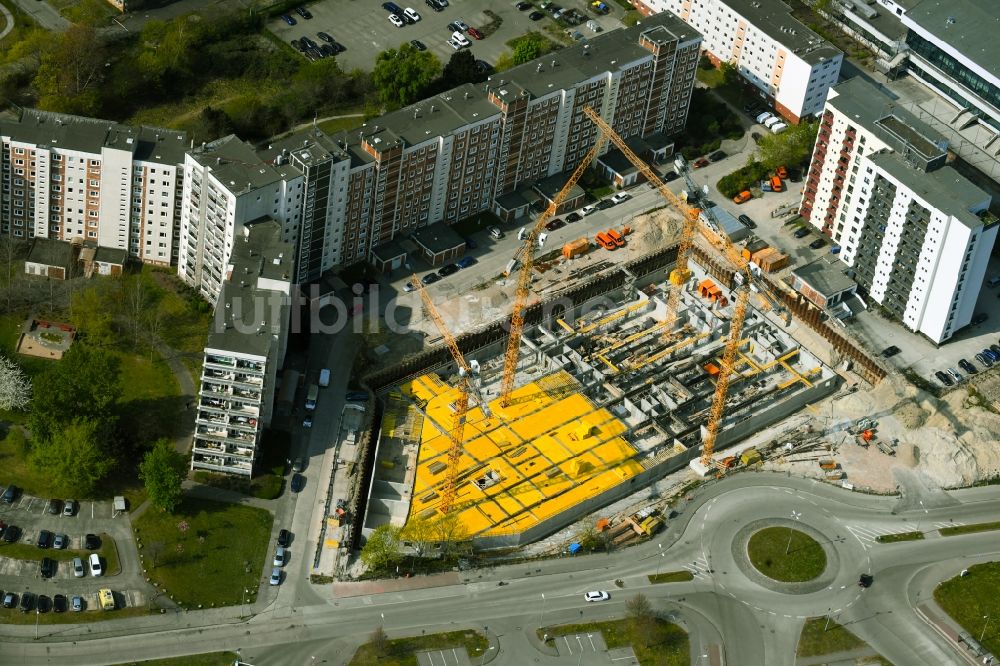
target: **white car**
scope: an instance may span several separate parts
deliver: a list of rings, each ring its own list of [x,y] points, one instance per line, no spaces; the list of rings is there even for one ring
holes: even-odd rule
[[[463,31],[467,31],[469,27],[466,23],[459,19],[454,21],[454,23],[459,29]]]
[[[408,292],[407,293],[415,291],[416,287],[412,284],[413,283],[409,281],[404,284],[403,288],[404,292]]]
[[[585,217],[597,211],[597,207],[593,205],[589,205],[581,208],[580,214]]]
[[[447,39],[447,44],[457,51],[462,49],[463,45],[457,42],[452,38]]]
[[[281,569],[276,567],[272,569],[272,573],[269,580],[269,584],[272,586],[276,586],[280,585],[281,581]]]
[[[788,126],[784,122],[776,123],[770,127],[771,133],[778,134],[786,130]]]
[[[615,204],[621,203],[631,198],[629,193],[625,192],[618,192],[611,197],[611,201]]]
[[[772,113],[768,112],[764,112],[756,117],[756,122],[762,124],[770,118],[774,117]]]
[[[400,17],[395,14],[390,14],[388,17],[389,22],[395,26],[401,28],[405,25],[404,21]]]
[[[457,31],[452,33],[452,39],[463,47],[469,46],[470,44],[469,40],[460,32]]]
[[[413,8],[408,7],[404,9],[404,15],[409,18],[415,22],[421,20],[420,15]]]
[[[602,601],[610,599],[609,593],[605,591],[590,591],[585,594],[585,600],[589,602],[595,602]]]
[[[780,118],[774,116],[770,116],[772,117],[766,119],[762,124],[769,129],[775,125],[781,122]]]
[[[103,575],[103,569],[99,557],[96,553],[92,553],[89,558],[89,563],[91,571],[92,576],[99,577]]]

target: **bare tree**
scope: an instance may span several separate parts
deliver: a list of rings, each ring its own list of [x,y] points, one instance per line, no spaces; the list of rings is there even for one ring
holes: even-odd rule
[[[144,320],[144,316],[147,305],[147,297],[144,285],[141,276],[137,276],[126,286],[125,303],[126,315],[135,345],[139,343],[141,333]]]
[[[18,365],[12,359],[0,356],[0,409],[7,410],[22,410],[27,408],[31,401],[32,389],[31,382]]]
[[[145,546],[145,552],[149,555],[153,568],[157,567],[159,563],[159,557],[165,552],[165,544],[161,541],[154,541]]]
[[[652,640],[655,615],[651,605],[647,597],[641,593],[633,596],[627,600],[625,605],[630,624],[637,639],[642,641],[647,648]]]
[[[154,309],[144,318],[145,324],[145,330],[150,352],[150,359],[151,361],[157,344],[160,340],[160,335],[163,328],[163,313],[158,309]]]
[[[370,637],[370,642],[378,656],[385,656],[388,648],[388,637],[382,625],[380,623],[372,633]]]

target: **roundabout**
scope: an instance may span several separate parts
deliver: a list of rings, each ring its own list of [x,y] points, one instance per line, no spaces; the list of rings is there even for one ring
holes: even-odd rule
[[[788,528],[772,526],[763,528],[753,533],[747,541],[747,556],[751,564],[757,571],[778,582],[791,583],[804,583],[815,579],[825,572],[827,565],[827,555],[820,543],[802,531],[789,526]]]

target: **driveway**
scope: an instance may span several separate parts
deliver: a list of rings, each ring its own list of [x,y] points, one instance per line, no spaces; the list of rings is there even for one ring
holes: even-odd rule
[[[12,0],[21,10],[27,14],[42,28],[55,32],[61,32],[67,29],[71,25],[70,21],[65,18],[54,8],[46,2],[38,0]]]

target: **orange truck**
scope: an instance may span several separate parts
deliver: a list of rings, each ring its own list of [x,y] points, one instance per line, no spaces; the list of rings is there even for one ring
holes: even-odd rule
[[[773,176],[771,179],[772,192],[782,192],[784,188],[783,187],[782,179],[778,176]]]
[[[605,232],[601,232],[597,234],[596,239],[597,243],[602,247],[607,250],[615,250],[617,246],[613,239]]]
[[[733,197],[733,203],[740,204],[744,203],[752,198],[752,194],[749,190],[745,190]]]
[[[613,229],[608,229],[605,233],[611,238],[614,243],[617,247],[623,247],[625,243],[624,237],[620,233]]]
[[[783,179],[788,179],[788,169],[784,166],[779,166],[776,170],[777,176]]]

